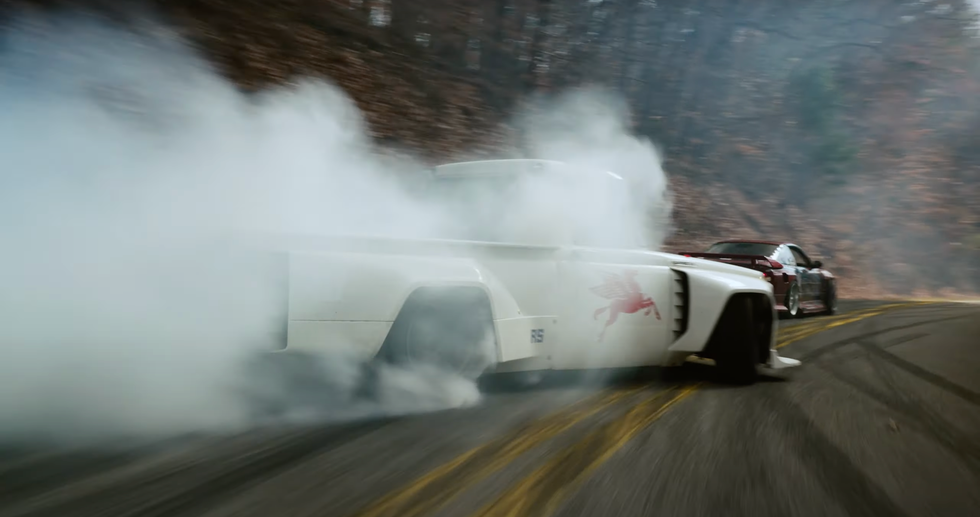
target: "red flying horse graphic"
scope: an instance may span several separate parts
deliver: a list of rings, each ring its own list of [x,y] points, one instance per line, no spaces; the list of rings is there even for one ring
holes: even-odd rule
[[[598,309],[594,312],[594,319],[608,310],[610,315],[599,336],[599,341],[604,340],[604,335],[609,326],[616,322],[620,314],[634,314],[645,308],[644,315],[648,316],[653,311],[659,321],[661,317],[654,301],[642,293],[639,285],[635,279],[638,272],[634,270],[627,270],[621,275],[613,273],[603,273],[604,284],[590,288],[593,293],[612,302],[606,307]]]

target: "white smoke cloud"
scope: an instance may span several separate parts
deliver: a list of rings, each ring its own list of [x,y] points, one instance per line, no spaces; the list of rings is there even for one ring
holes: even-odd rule
[[[363,120],[353,103],[340,90],[316,80],[254,97],[245,97],[190,51],[175,35],[152,24],[125,31],[88,18],[64,16],[20,19],[9,28],[0,58],[0,229],[4,250],[0,257],[0,438],[81,439],[120,435],[156,436],[200,430],[223,431],[250,425],[241,394],[243,359],[277,333],[282,307],[279,279],[256,274],[262,264],[219,244],[215,237],[229,230],[276,230],[304,233],[381,234],[402,237],[447,235],[458,221],[406,195],[393,178],[420,167],[408,163],[400,171],[374,158]],[[652,146],[628,136],[616,117],[597,109],[590,112],[566,112],[566,124],[589,130],[583,134],[537,127],[534,144],[544,154],[564,156],[580,166],[600,165],[634,179],[644,202],[652,200],[663,210],[664,179]],[[479,398],[474,383],[447,375],[384,369],[379,399],[356,407],[333,405],[320,419],[429,410],[474,403]],[[348,392],[357,383],[358,365],[335,357],[325,369],[334,388]],[[576,208],[582,200],[558,197],[553,203]],[[647,230],[645,241],[655,245],[662,235]],[[646,214],[648,206],[631,206],[629,215]],[[622,223],[599,219],[604,228],[622,228]],[[535,226],[541,235],[549,235],[548,226]]]
[[[669,217],[672,206],[666,176],[661,168],[662,158],[653,144],[644,138],[631,135],[628,127],[629,115],[628,107],[619,96],[607,91],[581,90],[542,100],[521,120],[528,138],[528,147],[535,157],[562,161],[578,171],[606,171],[624,180],[610,182],[601,174],[595,180],[577,182],[563,190],[556,203],[571,210],[560,210],[581,237],[583,244],[657,249],[667,237]]]

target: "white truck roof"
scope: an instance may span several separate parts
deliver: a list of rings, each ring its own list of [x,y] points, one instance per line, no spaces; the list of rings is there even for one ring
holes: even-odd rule
[[[569,169],[566,163],[560,161],[536,159],[502,159],[500,160],[488,160],[453,163],[437,166],[432,169],[434,178],[490,177],[499,176],[505,176],[525,173],[564,170]],[[605,173],[621,181],[620,176],[610,172]]]
[[[565,164],[558,161],[531,159],[503,159],[499,160],[490,160],[463,162],[446,164],[434,167],[433,172],[436,178],[481,177],[492,176],[502,176],[549,170],[555,170],[565,168]]]

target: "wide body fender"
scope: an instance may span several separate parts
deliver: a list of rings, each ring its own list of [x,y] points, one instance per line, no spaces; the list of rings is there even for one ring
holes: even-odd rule
[[[694,353],[701,352],[707,344],[729,300],[736,294],[747,293],[762,295],[769,300],[772,311],[773,330],[770,334],[770,348],[775,346],[776,324],[775,302],[772,286],[763,279],[745,275],[729,274],[680,266],[674,266],[687,276],[689,321],[686,332],[677,339],[668,349],[672,353],[685,352]]]
[[[400,256],[343,252],[293,252],[288,254],[289,280],[289,306],[287,350],[321,353],[338,352],[352,352],[363,358],[373,357],[380,349],[392,325],[411,293],[420,288],[434,286],[476,287],[486,292],[495,321],[499,320],[507,329],[523,319],[518,304],[497,278],[473,259],[461,257],[431,256]]]

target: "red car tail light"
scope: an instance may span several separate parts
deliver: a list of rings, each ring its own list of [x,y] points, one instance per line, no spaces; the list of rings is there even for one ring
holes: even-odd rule
[[[783,265],[775,260],[769,259],[760,258],[755,260],[755,265],[772,268],[773,269],[782,269]]]

